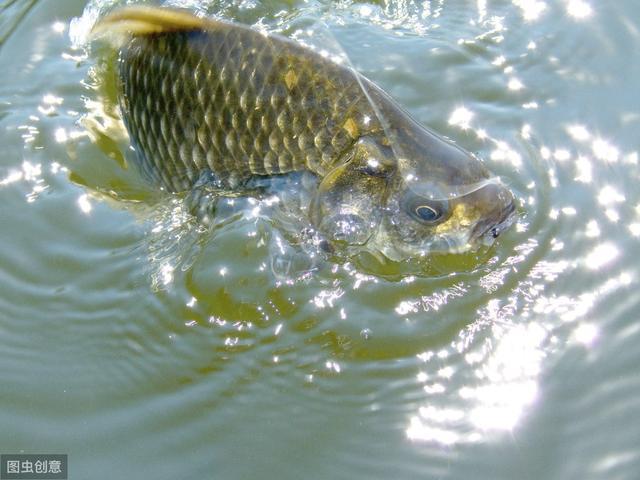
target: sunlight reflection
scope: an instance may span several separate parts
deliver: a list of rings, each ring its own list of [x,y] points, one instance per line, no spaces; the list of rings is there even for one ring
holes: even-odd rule
[[[58,143],[65,143],[68,139],[66,132],[64,128],[57,128],[54,134],[55,141]]]
[[[562,162],[569,160],[571,156],[570,152],[567,149],[559,148],[554,151],[553,155],[556,160]]]
[[[595,304],[597,295],[591,292],[580,294],[577,298],[570,298],[565,296],[553,297],[547,304],[550,308],[550,312],[554,312],[559,315],[560,319],[564,322],[570,323],[582,318],[592,309]]]
[[[335,301],[344,295],[345,291],[339,287],[332,290],[323,290],[318,293],[311,301],[316,307],[320,309],[329,307],[333,309]]]
[[[0,187],[23,181],[31,185],[31,191],[26,194],[27,203],[33,203],[39,196],[43,192],[49,188],[42,176],[42,164],[35,164],[28,161],[24,161],[21,166],[21,170],[10,170],[6,176],[0,180]],[[51,168],[52,174],[62,170],[67,171],[63,168],[60,168],[59,163],[53,166]]]
[[[581,141],[586,141],[590,139],[591,135],[585,126],[577,124],[573,125],[570,125],[566,128],[568,133],[574,140]]]
[[[514,91],[518,91],[523,89],[524,88],[524,84],[518,79],[514,77],[510,79],[507,85],[508,89]]]
[[[62,104],[64,100],[62,97],[58,97],[52,94],[45,94],[42,99],[43,103],[50,105],[60,105]]]
[[[590,238],[595,238],[601,235],[601,231],[598,224],[596,220],[592,220],[587,223],[585,234],[585,235]]]
[[[478,17],[478,21],[482,22],[486,17],[487,15],[487,0],[477,0]]]
[[[506,142],[502,141],[497,141],[496,146],[497,148],[492,151],[490,155],[491,159],[495,161],[506,161],[510,163],[515,167],[520,167],[522,164],[522,158],[520,154],[516,151],[511,148]]]
[[[620,214],[615,210],[610,208],[605,210],[605,214],[606,216],[611,222],[616,223],[620,220]]]
[[[506,300],[492,297],[478,313],[476,320],[460,333],[458,340],[445,349],[423,352],[417,356],[420,363],[416,378],[426,397],[425,402],[409,419],[405,433],[409,439],[446,445],[477,442],[502,432],[513,432],[536,402],[539,394],[539,377],[548,354],[560,340],[588,348],[596,343],[601,334],[596,324],[588,320],[587,316],[600,299],[621,288],[627,288],[634,283],[634,273],[626,271],[606,281],[598,288],[576,295],[544,295],[548,285],[569,277],[579,264],[565,260],[553,261],[541,260],[532,267],[526,280],[513,290],[514,294]],[[597,269],[615,259],[619,252],[614,243],[604,243],[596,247],[586,258],[586,265],[592,269]],[[558,324],[573,324],[567,336],[560,338],[555,331]],[[594,237],[599,235],[598,222],[589,219],[585,228]],[[522,263],[528,253],[525,248],[519,255],[505,261],[514,265]],[[574,211],[574,207],[565,207],[556,211],[565,215]],[[498,279],[497,284],[503,284],[505,279]],[[556,238],[550,244],[557,244]],[[451,402],[457,396],[459,401]]]
[[[590,183],[593,177],[592,172],[592,165],[590,160],[582,156],[580,156],[575,160],[576,176],[573,180],[584,183]]]
[[[428,312],[429,311],[436,311],[446,304],[452,299],[464,296],[467,291],[467,287],[462,283],[459,283],[451,287],[443,290],[439,292],[435,292],[430,295],[424,295],[416,300],[403,300],[396,306],[395,310],[398,315],[406,315],[410,313],[416,313],[420,311]]]
[[[583,323],[576,328],[573,333],[572,337],[574,341],[589,347],[593,345],[599,334],[598,328],[594,325],[589,323]]]
[[[505,64],[506,62],[506,58],[502,55],[501,55],[497,57],[492,61],[492,65],[499,66],[501,66]]]
[[[88,214],[92,211],[92,206],[89,200],[89,198],[87,194],[83,194],[78,197],[77,203],[80,209],[83,213]]]
[[[486,388],[474,389],[473,393],[481,405],[472,410],[469,415],[472,423],[482,430],[497,430],[510,431],[514,429],[521,417],[526,407],[533,403],[537,394],[537,384],[531,380],[523,382],[508,382],[497,385],[490,385]]]
[[[527,21],[533,21],[538,19],[546,9],[547,5],[545,2],[537,0],[512,0],[514,5],[520,8],[522,11],[523,18]]]
[[[62,97],[58,97],[52,94],[45,94],[42,99],[42,104],[38,107],[38,111],[42,114],[48,116],[52,116],[56,114],[57,107],[63,104],[64,99]]]
[[[17,130],[26,132],[21,135],[21,137],[25,144],[31,143],[35,141],[37,136],[40,133],[38,128],[34,126],[28,125],[21,125],[17,127]]]
[[[592,150],[596,158],[603,161],[614,163],[619,160],[620,153],[618,149],[605,140],[601,139],[595,139],[592,144]]]
[[[57,21],[52,24],[52,30],[56,33],[61,34],[65,32],[66,28],[66,24],[62,22]]]
[[[69,27],[69,37],[74,48],[79,48],[83,46],[87,43],[90,36],[90,32],[100,16],[101,12],[99,8],[93,7],[92,8],[86,7],[83,12],[82,16],[73,18],[70,22]]]
[[[624,162],[630,164],[634,165],[638,165],[639,161],[639,156],[637,151],[635,151],[628,154],[624,156]]]
[[[598,202],[602,205],[607,206],[616,203],[620,203],[625,201],[625,197],[613,187],[608,185],[608,186],[603,187],[598,195]]]
[[[586,256],[585,261],[587,267],[593,270],[597,270],[609,264],[619,256],[619,250],[612,242],[607,242],[597,246]]]
[[[453,367],[449,366],[448,366],[438,370],[437,374],[438,376],[443,378],[450,379],[453,375],[455,371]]]
[[[425,385],[423,388],[424,392],[428,394],[437,394],[445,392],[446,389],[444,385],[440,383],[437,382],[429,385]]]
[[[471,111],[464,107],[457,107],[452,113],[449,118],[448,123],[451,125],[457,126],[464,130],[469,129],[470,127],[470,123],[474,115]]]
[[[452,445],[458,443],[460,440],[460,436],[455,432],[445,429],[433,427],[426,424],[417,416],[413,416],[410,421],[410,424],[406,431],[407,437],[411,440],[415,440],[433,442],[444,445]]]
[[[476,366],[472,382],[468,382],[457,391],[459,397],[470,404],[466,409],[444,406],[439,407],[435,401],[430,401],[428,405],[419,408],[417,413],[410,418],[406,433],[407,437],[412,440],[435,442],[444,445],[465,442],[474,442],[482,439],[481,432],[498,431],[510,431],[518,424],[526,409],[535,401],[538,390],[536,379],[540,372],[542,360],[545,356],[543,345],[549,334],[540,324],[518,325],[507,325],[497,321],[491,328],[493,338],[464,354],[463,358],[470,365]],[[445,385],[439,382],[424,385],[423,390],[432,398],[446,391]],[[449,381],[459,372],[447,365],[436,372],[445,381]],[[495,320],[500,313],[499,309],[487,309],[482,315],[487,315]],[[417,380],[422,383],[428,381],[428,375],[421,371]],[[466,423],[474,427],[470,433],[467,428],[460,428]],[[433,355],[422,355],[423,361],[429,361]],[[489,347],[492,342],[496,348]]]
[[[13,183],[22,179],[23,177],[23,172],[21,171],[13,170],[4,178],[0,180],[0,186],[4,186]]]
[[[620,288],[627,287],[631,285],[634,281],[635,275],[629,272],[623,272],[616,277],[610,279],[596,291],[598,295],[606,295]]]
[[[426,407],[420,407],[419,412],[422,418],[431,420],[435,422],[446,422],[457,421],[463,418],[465,414],[465,412],[459,409],[449,408],[438,409],[432,406]]]
[[[566,7],[567,13],[572,17],[578,19],[583,19],[589,17],[593,12],[592,7],[588,3],[583,0],[569,0]]]
[[[169,284],[173,281],[173,277],[174,267],[171,265],[166,263],[161,266],[160,271],[160,279],[163,285],[165,285],[165,286]]]
[[[65,143],[71,140],[76,140],[80,138],[89,136],[88,132],[84,131],[71,131],[67,132],[64,128],[57,128],[54,133],[54,138],[57,143]]]
[[[336,373],[340,373],[341,372],[341,368],[340,364],[334,361],[328,361],[324,364],[327,369]]]

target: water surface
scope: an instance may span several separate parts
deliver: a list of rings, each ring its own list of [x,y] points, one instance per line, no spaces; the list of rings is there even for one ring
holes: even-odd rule
[[[319,262],[309,271],[305,257],[292,257],[285,238],[255,208],[267,208],[247,201],[229,207],[239,215],[211,230],[187,217],[179,200],[158,197],[126,162],[127,138],[116,120],[105,50],[89,52],[79,41],[93,18],[117,2],[64,0],[4,1],[0,6],[0,128],[3,149],[0,158],[1,285],[0,300],[0,453],[69,453],[70,478],[389,478],[498,479],[635,478],[640,468],[640,430],[634,420],[640,413],[638,297],[640,214],[638,148],[640,53],[639,7],[632,1],[553,0],[384,2],[171,2],[294,36],[299,23],[322,20],[352,63],[393,95],[416,119],[478,154],[520,196],[520,220],[485,257],[450,264],[452,274],[378,276],[350,263]],[[293,268],[274,262],[280,249]]]

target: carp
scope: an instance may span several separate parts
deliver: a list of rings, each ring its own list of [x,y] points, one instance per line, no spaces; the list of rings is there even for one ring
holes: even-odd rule
[[[418,123],[376,84],[354,70],[285,37],[230,22],[198,17],[184,10],[130,5],[110,13],[94,27],[94,34],[112,33],[121,36],[118,65],[120,110],[141,169],[162,188],[172,192],[186,192],[205,183],[218,195],[251,194],[254,179],[308,170],[319,180],[308,210],[309,222],[329,244],[353,247],[399,261],[436,252],[464,252],[489,244],[514,220],[514,195],[474,156]]]

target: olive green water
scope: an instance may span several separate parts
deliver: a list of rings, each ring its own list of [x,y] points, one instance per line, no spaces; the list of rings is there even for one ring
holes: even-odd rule
[[[640,348],[640,295],[640,200],[637,132],[640,122],[640,8],[635,1],[556,0],[383,2],[178,2],[205,12],[294,34],[296,22],[323,19],[356,67],[387,90],[419,120],[478,154],[520,197],[520,220],[481,261],[461,260],[450,275],[384,279],[347,264],[320,263],[307,273],[305,261],[250,204],[212,232],[184,218],[179,202],[156,197],[125,162],[127,143],[113,117],[104,60],[75,44],[95,14],[116,2],[63,0],[3,1],[0,5],[0,228],[0,453],[68,453],[71,479],[139,478],[144,479],[416,479],[635,479],[640,468]],[[294,258],[304,267],[282,270],[279,261]]]

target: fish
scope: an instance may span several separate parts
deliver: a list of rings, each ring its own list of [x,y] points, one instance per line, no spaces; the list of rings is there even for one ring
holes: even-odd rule
[[[403,261],[435,252],[467,252],[491,244],[514,220],[516,199],[509,189],[475,156],[417,122],[381,88],[349,65],[339,63],[289,38],[235,23],[195,15],[184,9],[143,6],[125,6],[105,15],[92,30],[95,37],[107,35],[118,40],[118,95],[121,114],[141,171],[167,192],[180,193],[203,187],[217,196],[253,195],[255,180],[299,172],[309,172],[319,180],[308,209],[309,223],[332,249],[347,248],[351,251],[367,251],[394,261]]]

